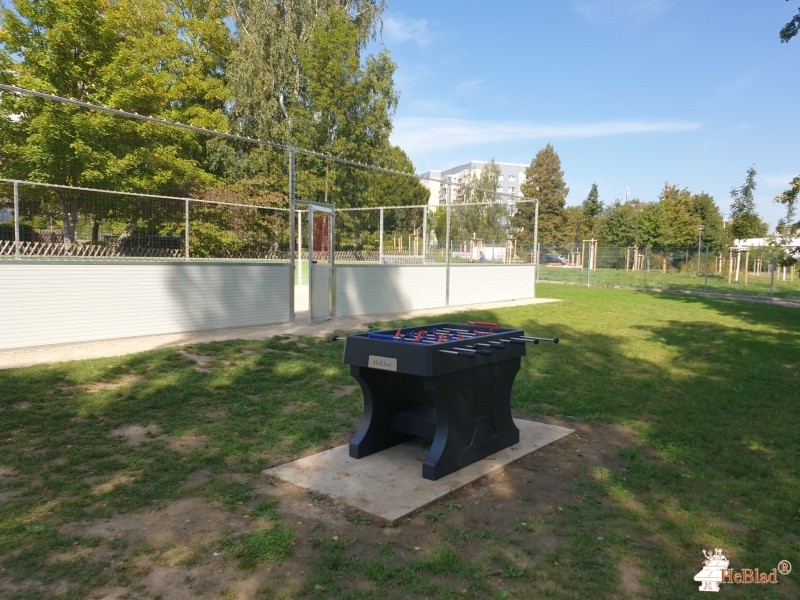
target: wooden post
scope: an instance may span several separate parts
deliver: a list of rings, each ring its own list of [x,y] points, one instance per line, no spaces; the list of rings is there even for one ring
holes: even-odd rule
[[[744,281],[744,285],[747,286],[748,284],[749,262],[749,257],[750,251],[748,247],[745,251],[745,260]]]
[[[729,283],[730,285],[732,277],[733,261],[732,255],[733,257],[733,249],[731,248],[729,249],[728,266],[728,285]]]

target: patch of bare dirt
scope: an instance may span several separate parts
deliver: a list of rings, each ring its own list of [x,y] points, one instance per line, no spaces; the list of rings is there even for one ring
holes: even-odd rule
[[[184,432],[180,435],[174,436],[163,434],[159,425],[152,423],[145,426],[130,424],[121,426],[111,431],[108,435],[124,438],[127,444],[134,446],[138,446],[147,442],[158,440],[163,440],[168,448],[176,452],[187,453],[201,448],[208,442],[208,436],[191,431]],[[214,416],[211,420],[221,417]],[[222,413],[227,411],[214,411]]]
[[[125,472],[121,472],[113,475],[96,484],[89,493],[96,496],[106,494],[112,491],[117,487],[124,486],[134,482],[137,478]]]
[[[338,399],[351,394],[355,392],[361,388],[357,385],[346,385],[332,390],[331,395],[333,399]]]
[[[208,440],[208,435],[198,435],[192,432],[186,432],[179,436],[166,436],[167,447],[174,451],[183,453],[202,448]]]
[[[89,385],[84,388],[88,393],[94,393],[131,387],[134,385],[143,381],[145,377],[137,375],[130,374],[122,377],[114,381],[108,382],[96,382]]]
[[[496,472],[454,492],[392,525],[329,498],[272,478],[231,473],[229,480],[253,485],[254,498],[230,511],[205,499],[203,489],[214,473],[206,468],[188,475],[182,487],[189,495],[154,509],[130,514],[118,514],[86,523],[74,523],[62,528],[61,533],[101,541],[91,546],[81,545],[50,558],[57,561],[109,561],[110,568],[124,563],[125,578],[98,586],[89,598],[162,598],[176,599],[257,598],[268,590],[278,597],[295,597],[307,584],[320,554],[319,544],[345,541],[347,552],[365,556],[389,544],[399,564],[432,555],[445,544],[453,548],[463,560],[486,560],[486,543],[492,543],[498,559],[523,570],[535,570],[550,553],[568,542],[557,526],[559,513],[583,501],[575,490],[577,479],[624,471],[626,464],[620,453],[621,448],[639,445],[631,430],[617,426],[554,422],[575,429],[575,433],[530,454]],[[241,569],[230,544],[245,533],[274,526],[275,520],[252,514],[256,505],[275,501],[281,525],[292,530],[297,538],[291,556],[280,563],[265,563],[252,570]],[[622,589],[633,598],[639,594],[640,567],[624,559],[619,563],[617,576]],[[127,426],[114,431],[135,443],[154,435],[151,427]],[[127,483],[122,473],[96,485],[98,491]],[[363,578],[351,584],[341,582],[345,590],[377,585]],[[487,577],[500,581],[504,576],[499,566],[491,567]],[[529,578],[511,589],[524,598]],[[536,589],[547,590],[547,581]]]
[[[146,442],[151,441],[161,434],[161,428],[156,424],[150,424],[144,426],[133,424],[128,424],[119,427],[111,431],[109,435],[124,438],[127,443],[132,446],[138,446]]]
[[[213,362],[213,357],[205,355],[197,354],[185,349],[183,349],[178,352],[181,356],[195,363],[192,368],[197,372],[208,372],[211,370],[211,366]]]

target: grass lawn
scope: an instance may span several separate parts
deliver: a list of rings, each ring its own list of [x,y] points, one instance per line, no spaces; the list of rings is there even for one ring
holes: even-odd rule
[[[159,598],[683,598],[696,596],[704,549],[723,548],[732,569],[769,571],[788,559],[796,569],[773,586],[724,584],[721,593],[732,598],[800,597],[800,311],[778,306],[631,291],[539,284],[538,294],[561,302],[450,315],[436,320],[485,320],[522,328],[530,335],[561,337],[560,345],[530,346],[512,392],[515,416],[572,427],[576,432],[390,527],[324,496],[264,477],[262,469],[347,442],[361,417],[361,395],[342,360],[342,343],[308,338],[213,343],[112,358],[0,371],[0,597],[6,599]]]
[[[658,269],[643,271],[601,268],[591,272],[585,269],[579,269],[545,265],[541,267],[539,277],[542,282],[561,282],[603,287],[622,287],[659,290],[704,292],[766,298],[770,297],[795,300],[800,300],[800,278],[795,277],[784,280],[777,274],[772,282],[769,272],[764,271],[759,275],[749,274],[746,286],[744,282],[744,273],[740,273],[740,283],[733,281],[729,284],[727,280],[727,272],[723,275],[710,275],[673,271],[663,272]]]

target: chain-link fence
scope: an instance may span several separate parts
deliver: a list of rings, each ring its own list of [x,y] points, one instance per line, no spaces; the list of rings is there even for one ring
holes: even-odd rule
[[[236,202],[115,192],[5,180],[0,180],[0,258],[30,259],[34,258],[105,259],[252,259],[284,261],[289,259],[289,209],[248,204],[246,197]]]
[[[467,264],[474,263],[517,264],[533,262],[532,243],[518,240],[510,223],[514,207],[506,203],[477,203],[442,206],[379,207],[337,210],[336,233],[337,260],[391,264]]]
[[[609,247],[591,239],[570,245],[541,243],[538,281],[560,282],[592,286],[698,292],[743,297],[770,298],[800,301],[800,280],[797,263],[784,265],[780,258],[786,254],[771,247],[713,249],[708,247],[690,248]]]
[[[290,212],[286,206],[264,206],[247,196],[230,200],[183,198],[95,190],[0,179],[0,259],[62,258],[67,259],[253,260],[290,261]],[[538,280],[598,286],[692,291],[743,296],[800,300],[800,280],[797,264],[781,264],[774,248],[684,248],[610,247],[591,239],[567,245],[539,242]],[[522,236],[512,222],[516,206],[500,202],[435,206],[340,208],[336,210],[335,261],[387,264],[532,264],[536,258],[531,235]],[[306,211],[297,211],[299,259],[306,258],[302,221]]]

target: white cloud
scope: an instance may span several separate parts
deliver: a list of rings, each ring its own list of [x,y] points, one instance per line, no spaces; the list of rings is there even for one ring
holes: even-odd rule
[[[407,19],[401,16],[388,16],[383,19],[383,34],[389,43],[398,43],[413,42],[421,48],[424,48],[432,42],[434,37],[429,26],[429,22],[425,19]]]
[[[397,119],[394,124],[393,143],[398,145],[410,153],[435,150],[449,150],[493,142],[535,140],[539,139],[580,138],[604,137],[631,134],[666,133],[693,131],[701,128],[703,124],[696,122],[657,121],[616,121],[589,123],[574,123],[550,125],[524,122],[482,121],[448,118],[411,117]]]

